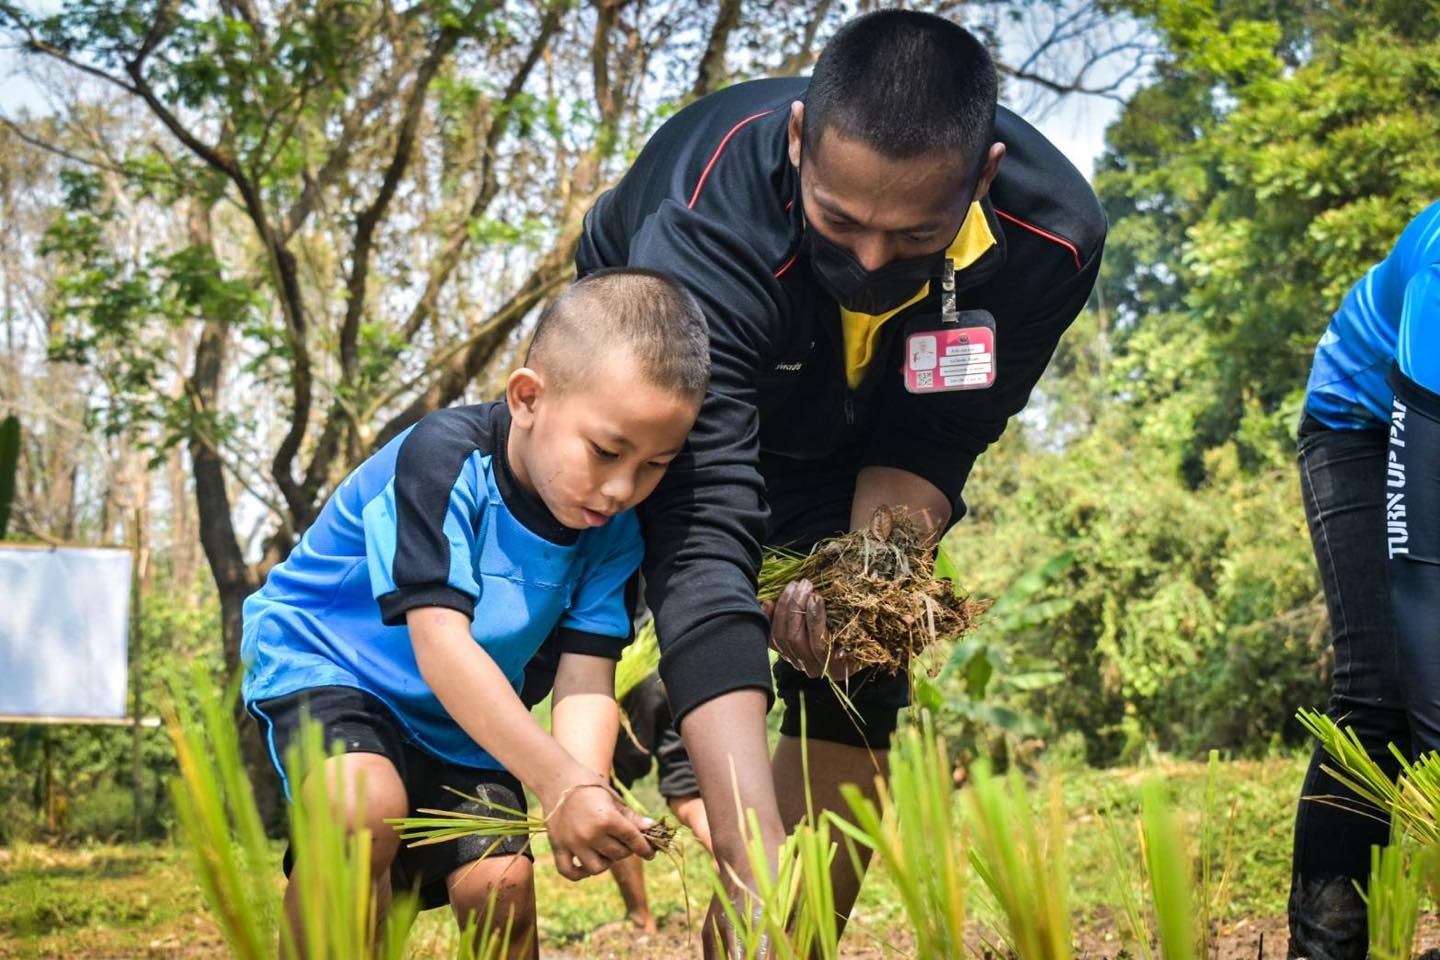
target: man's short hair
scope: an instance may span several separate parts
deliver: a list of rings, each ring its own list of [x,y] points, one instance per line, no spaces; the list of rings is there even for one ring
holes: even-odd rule
[[[814,152],[826,128],[864,144],[887,156],[901,160],[937,152],[953,154],[971,165],[982,164],[993,139],[998,86],[995,64],[985,46],[966,29],[942,17],[911,11],[889,10],[863,15],[844,24],[824,48],[816,63],[804,102],[804,149]]]
[[[653,385],[698,399],[704,395],[711,371],[707,324],[695,298],[678,281],[659,271],[629,267],[597,270],[567,288],[543,310],[524,362],[544,374],[555,388],[562,391],[582,381],[595,358],[617,350],[628,350],[641,374]]]

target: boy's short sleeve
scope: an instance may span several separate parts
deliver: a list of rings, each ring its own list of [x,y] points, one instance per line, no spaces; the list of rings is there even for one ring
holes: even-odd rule
[[[618,659],[632,636],[632,609],[634,598],[634,579],[643,555],[643,547],[637,520],[633,512],[626,512],[610,522],[616,526],[603,555],[593,562],[577,588],[574,602],[559,623],[559,640],[561,653],[575,653]]]
[[[442,429],[429,428],[428,419],[416,427],[398,450],[394,479],[362,509],[367,561],[372,590],[386,626],[404,625],[407,611],[424,605],[452,608],[472,619],[481,590],[475,575],[474,557],[487,501],[473,446],[449,443]]]

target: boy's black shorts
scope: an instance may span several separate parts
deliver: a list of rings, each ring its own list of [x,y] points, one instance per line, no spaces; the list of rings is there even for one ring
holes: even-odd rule
[[[667,800],[700,796],[698,782],[673,717],[665,690],[658,674],[652,672],[629,692],[621,705],[629,726],[621,725],[612,761],[615,779],[628,788],[650,772],[652,762],[658,765],[659,792]]]
[[[781,659],[774,666],[777,696],[785,703],[780,732],[788,736],[800,738],[803,703],[806,733],[810,739],[885,750],[898,725],[899,711],[909,705],[909,678],[904,672],[892,675],[866,671],[849,678],[847,693],[858,718],[844,708],[826,678],[811,678]],[[762,453],[759,464],[766,483],[766,496],[771,512],[765,545],[806,552],[821,540],[849,532],[851,510],[859,462],[846,456],[824,461],[803,461]]]
[[[302,709],[307,706],[310,718],[321,723],[327,753],[337,742],[342,753],[374,753],[385,757],[394,765],[407,792],[411,815],[424,808],[513,818],[511,811],[527,812],[527,803],[521,783],[507,771],[465,767],[436,758],[406,739],[403,728],[383,702],[360,689],[337,686],[313,688],[250,705],[289,798],[293,790],[284,767],[286,751],[298,735]],[[448,904],[447,877],[452,871],[485,856],[525,856],[533,860],[527,837],[506,837],[491,850],[494,838],[473,837],[415,848],[402,845],[391,868],[392,888],[397,892],[418,888],[422,910]],[[447,790],[447,786],[487,800],[489,804],[467,800]],[[288,877],[294,860],[288,847],[283,865]]]

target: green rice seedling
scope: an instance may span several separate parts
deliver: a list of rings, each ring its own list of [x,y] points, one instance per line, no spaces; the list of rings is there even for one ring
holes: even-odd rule
[[[171,694],[162,706],[168,732],[175,747],[179,774],[169,784],[177,817],[185,836],[192,864],[205,898],[235,960],[269,960],[275,953],[277,903],[273,883],[273,860],[249,779],[244,770],[233,713],[228,709],[234,695],[222,697],[201,665],[196,664],[186,676],[178,671],[167,678]]]
[[[1188,960],[1209,956],[1214,948],[1213,923],[1224,911],[1228,886],[1229,845],[1234,819],[1233,807],[1222,829],[1215,814],[1218,785],[1218,754],[1212,751],[1200,825],[1199,868],[1167,799],[1164,783],[1150,779],[1141,788],[1141,815],[1135,826],[1138,839],[1139,861],[1126,849],[1122,831],[1111,818],[1106,820],[1111,888],[1127,950],[1140,960],[1156,960],[1157,955],[1168,960]]]
[[[1016,960],[1071,960],[1074,945],[1068,901],[1069,881],[1065,854],[1066,834],[1058,783],[1052,784],[1046,814],[1042,820],[1034,815],[1021,776],[1013,770],[1007,778],[994,775],[985,764],[978,764],[971,770],[973,785],[968,794],[971,833],[970,861],[996,903],[1002,924],[1000,934]]]
[[[839,940],[836,903],[831,871],[838,849],[831,832],[832,820],[826,816],[817,824],[807,820],[798,826],[792,837],[796,853],[798,873],[801,885],[797,914],[793,927],[796,934],[796,952],[800,957],[828,960],[839,956]]]
[[[1426,876],[1435,865],[1433,848],[1418,854],[1410,854],[1397,843],[1382,848],[1372,846],[1371,855],[1372,870],[1365,896],[1367,908],[1369,955],[1374,960],[1409,960],[1413,955],[1416,927]]]
[[[1143,882],[1137,882],[1138,873],[1134,862],[1126,848],[1120,830],[1113,819],[1107,816],[1104,821],[1109,855],[1109,877],[1120,930],[1125,942],[1125,950],[1139,960],[1155,960],[1154,937],[1151,925],[1152,916],[1144,904]]]
[[[1158,941],[1165,960],[1194,960],[1196,954],[1197,932],[1193,902],[1193,867],[1182,836],[1166,799],[1164,783],[1152,779],[1143,785],[1141,791],[1141,816],[1144,856],[1152,899]]]
[[[1220,763],[1218,750],[1210,750],[1208,758],[1208,767],[1200,827],[1200,870],[1198,931],[1200,955],[1207,958],[1215,951],[1214,932],[1217,921],[1225,912],[1228,904],[1231,855],[1239,799],[1233,798],[1222,825],[1218,817]]]
[[[493,814],[475,814],[467,812],[420,808],[420,816],[387,819],[386,823],[396,828],[402,841],[413,847],[453,841],[465,837],[477,836],[493,838],[493,842],[481,856],[489,856],[506,838],[521,837],[532,838],[547,831],[545,817],[513,809],[445,786],[446,790],[476,804],[498,812]],[[662,818],[641,832],[656,850],[668,850],[675,835],[675,827]]]
[[[310,960],[400,960],[417,907],[414,895],[399,890],[381,919],[370,882],[370,843],[367,831],[350,832],[333,816],[329,785],[323,776],[307,782],[305,772],[318,769],[325,759],[318,724],[303,723],[297,746],[285,758],[291,783],[307,783],[306,796],[288,807],[290,835],[297,862],[292,873],[299,904],[303,943],[298,943],[282,916],[275,863],[241,757],[234,712],[235,686],[223,696],[201,665],[171,674],[168,683],[170,694],[162,705],[180,769],[169,785],[189,853],[209,909],[215,917],[234,959],[271,960],[278,954],[287,960],[303,953]],[[508,951],[509,929],[497,932],[488,922],[461,932],[459,960],[496,960]]]
[[[1302,709],[1296,714],[1299,721],[1317,740],[1335,763],[1322,765],[1323,769],[1362,798],[1377,807],[1407,835],[1426,848],[1440,844],[1440,752],[1427,754],[1414,764],[1392,743],[1388,749],[1399,762],[1400,773],[1393,781],[1369,755],[1353,730],[1341,727],[1327,716],[1312,710]],[[1331,797],[1311,797],[1310,801],[1338,803],[1340,799]]]
[[[402,841],[412,847],[431,845],[473,836],[493,838],[494,842],[484,855],[488,855],[506,839],[514,837],[530,838],[545,832],[546,822],[542,816],[515,810],[446,786],[446,790],[473,803],[498,812],[486,814],[419,808],[420,816],[386,819],[387,823],[396,829]]]
[[[372,833],[367,829],[348,831],[335,815],[335,804],[345,787],[324,775],[327,757],[319,724],[303,719],[299,737],[284,759],[290,783],[300,785],[303,795],[289,806],[290,841],[295,862],[289,879],[296,893],[302,918],[298,951],[289,924],[282,924],[281,933],[286,955],[310,958],[401,957],[406,937],[418,911],[418,899],[413,891],[396,891],[382,919],[372,881]],[[364,822],[365,795],[362,782],[356,802],[355,820]]]
[[[813,910],[802,914],[797,907],[802,888],[801,857],[797,839],[804,831],[803,827],[788,837],[778,850],[774,866],[767,855],[756,815],[752,809],[745,814],[747,853],[753,884],[745,886],[732,871],[729,884],[712,862],[707,872],[731,937],[730,960],[810,960],[808,951],[816,939],[810,927]],[[828,883],[828,869],[824,874],[826,879],[817,882]],[[737,888],[737,896],[732,896],[731,887]]]
[[[660,654],[655,622],[652,617],[637,632],[633,641],[625,648],[615,670],[615,699],[621,701],[643,680],[659,666]]]
[[[916,940],[916,954],[923,957],[958,957],[963,953],[966,922],[966,854],[954,817],[953,773],[944,740],[935,734],[928,714],[924,714],[921,728],[910,727],[896,734],[889,757],[890,784],[877,780],[878,799],[873,802],[852,784],[840,788],[855,822],[832,818],[848,841],[872,849],[887,869],[895,885]]]

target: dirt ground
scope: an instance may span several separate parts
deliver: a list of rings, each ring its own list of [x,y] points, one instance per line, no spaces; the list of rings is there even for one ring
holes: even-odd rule
[[[145,943],[111,944],[104,931],[95,931],[94,938],[69,936],[65,947],[41,940],[22,943],[0,936],[0,958],[45,958],[49,960],[221,960],[229,956],[214,924],[207,917],[196,917],[190,929],[174,926]],[[542,956],[555,960],[662,960],[699,956],[697,937],[686,930],[683,918],[675,917],[666,922],[658,933],[649,935],[616,928],[582,941],[543,944]],[[1219,930],[1217,948],[1209,960],[1285,960],[1288,939],[1284,916],[1244,918]],[[854,960],[888,960],[910,956],[914,941],[903,931],[891,931],[884,937],[858,929],[849,936],[841,955]],[[1112,920],[1098,919],[1081,925],[1076,958],[1116,958],[1121,945]],[[1416,955],[1429,954],[1425,960],[1440,960],[1440,917],[1432,912],[1421,919]],[[439,944],[428,945],[423,936],[413,945],[415,957],[442,957],[448,954]],[[975,939],[977,947],[984,939],[984,931],[977,925]]]

